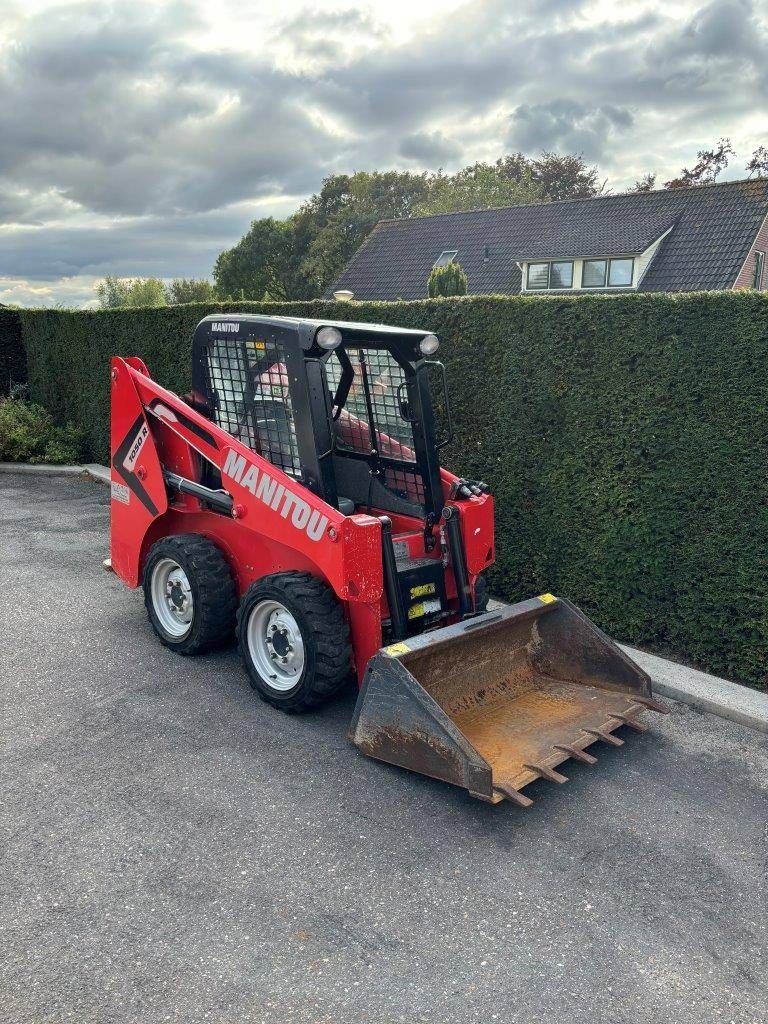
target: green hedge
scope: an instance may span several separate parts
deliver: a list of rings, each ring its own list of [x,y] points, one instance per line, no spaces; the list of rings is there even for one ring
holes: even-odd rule
[[[712,671],[759,686],[768,686],[768,298],[746,292],[677,296],[481,297],[402,303],[230,304],[96,312],[24,311],[21,316],[33,399],[86,429],[94,458],[105,459],[108,419],[108,359],[112,353],[141,355],[158,381],[180,392],[189,385],[190,339],[196,322],[207,312],[228,309],[367,320],[428,328],[440,334],[452,395],[458,437],[445,461],[454,470],[490,481],[497,499],[498,561],[490,583],[499,596],[517,598],[548,590],[571,597],[612,635],[689,660]]]
[[[19,313],[14,309],[0,307],[0,396],[8,394],[11,384],[25,384],[27,380],[26,359],[21,337],[21,323]]]

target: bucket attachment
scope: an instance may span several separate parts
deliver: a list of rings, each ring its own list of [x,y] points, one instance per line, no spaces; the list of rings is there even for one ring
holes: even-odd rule
[[[366,755],[466,788],[473,796],[494,803],[507,799],[526,807],[533,802],[520,791],[539,777],[559,784],[568,780],[557,767],[568,758],[591,764],[597,759],[587,749],[600,740],[620,747],[624,741],[612,733],[623,724],[644,731],[645,725],[638,719],[644,709],[668,710],[652,697],[650,678],[571,603],[547,594],[382,648],[368,664],[349,731],[350,740]]]

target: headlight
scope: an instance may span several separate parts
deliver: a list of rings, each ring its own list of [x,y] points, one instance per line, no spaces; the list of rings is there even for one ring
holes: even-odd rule
[[[326,326],[319,329],[316,335],[316,341],[319,346],[326,351],[330,351],[336,348],[342,342],[342,335],[338,328]]]
[[[439,349],[439,339],[433,334],[429,334],[422,339],[419,345],[419,349],[422,355],[427,356],[433,355]]]

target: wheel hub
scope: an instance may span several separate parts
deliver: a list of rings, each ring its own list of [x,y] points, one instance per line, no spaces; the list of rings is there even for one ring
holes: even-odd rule
[[[248,622],[247,637],[250,654],[259,673],[269,686],[280,691],[291,689],[298,683],[305,664],[304,644],[299,626],[291,612],[277,601],[262,601],[252,609]]]
[[[162,628],[172,637],[179,639],[186,635],[192,624],[194,609],[194,604],[192,592],[188,577],[181,566],[171,558],[164,558],[154,567],[151,586],[152,600],[155,612]]]
[[[179,581],[169,582],[167,589],[169,605],[173,611],[174,608],[179,611],[183,611],[187,605],[189,595],[185,593],[182,585]]]
[[[281,628],[273,622],[268,629],[266,640],[266,644],[268,649],[273,656],[283,659],[287,658],[293,654],[294,649],[290,642],[288,631],[286,628]]]

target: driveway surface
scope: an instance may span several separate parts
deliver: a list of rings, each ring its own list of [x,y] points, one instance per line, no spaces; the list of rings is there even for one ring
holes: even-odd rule
[[[363,758],[344,738],[354,695],[309,718],[284,717],[253,697],[235,651],[186,660],[162,648],[149,629],[140,595],[100,568],[107,551],[107,489],[89,480],[1,475],[0,480],[0,618],[2,691],[0,809],[0,1020],[3,1024],[205,1022],[285,1024],[528,1022],[539,1024],[685,1024],[762,1022],[768,1017],[766,867],[768,750],[760,734],[681,705],[618,749],[601,746],[596,767],[568,763],[569,785],[536,784],[532,809],[478,804],[461,791]]]

